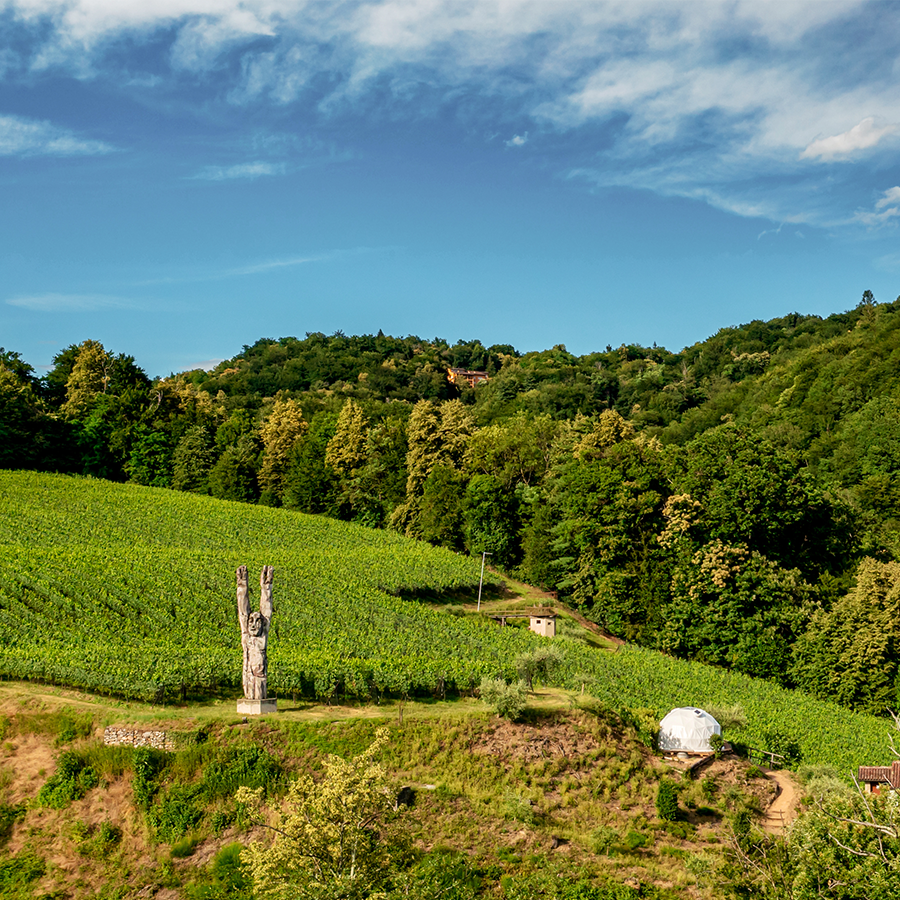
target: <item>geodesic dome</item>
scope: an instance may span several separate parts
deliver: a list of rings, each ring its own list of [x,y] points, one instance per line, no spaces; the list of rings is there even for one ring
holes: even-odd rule
[[[661,750],[681,752],[711,752],[709,740],[713,734],[721,734],[721,726],[710,714],[701,709],[693,707],[672,709],[663,719],[660,725],[659,746]]]

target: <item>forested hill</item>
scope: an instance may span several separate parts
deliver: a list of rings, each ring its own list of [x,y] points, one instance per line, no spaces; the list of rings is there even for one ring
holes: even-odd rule
[[[776,679],[872,712],[896,705],[900,614],[900,302],[878,305],[867,291],[857,309],[825,318],[796,315],[730,328],[677,353],[627,344],[576,357],[562,347],[521,355],[508,345],[339,334],[258,341],[211,372],[193,371],[151,381],[126,354],[115,355],[94,340],[64,349],[42,380],[12,351],[0,361],[0,466],[79,473],[313,512],[404,532],[459,551],[489,552],[495,565],[560,593],[613,633],[673,653]],[[490,379],[474,388],[450,383],[447,367],[484,370]]]

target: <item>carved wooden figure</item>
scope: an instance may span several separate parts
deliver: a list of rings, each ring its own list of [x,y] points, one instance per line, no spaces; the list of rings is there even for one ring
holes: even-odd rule
[[[250,612],[250,604],[247,567],[242,565],[236,570],[238,615],[242,637],[243,661],[243,681],[244,695],[247,700],[267,700],[267,642],[273,609],[272,596],[272,587],[274,570],[272,566],[263,567],[260,579],[260,610]]]

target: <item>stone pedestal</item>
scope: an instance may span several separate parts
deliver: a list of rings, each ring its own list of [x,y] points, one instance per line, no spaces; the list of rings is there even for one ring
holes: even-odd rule
[[[277,698],[269,698],[264,700],[257,700],[239,699],[237,702],[237,713],[241,715],[260,715],[269,713],[273,713],[277,711]]]

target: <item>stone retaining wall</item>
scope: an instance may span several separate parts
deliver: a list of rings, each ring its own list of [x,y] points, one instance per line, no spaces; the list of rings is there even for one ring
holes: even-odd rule
[[[119,746],[148,747],[162,750],[171,751],[175,750],[174,736],[164,731],[156,730],[137,730],[125,727],[107,726],[104,731],[104,745]]]

